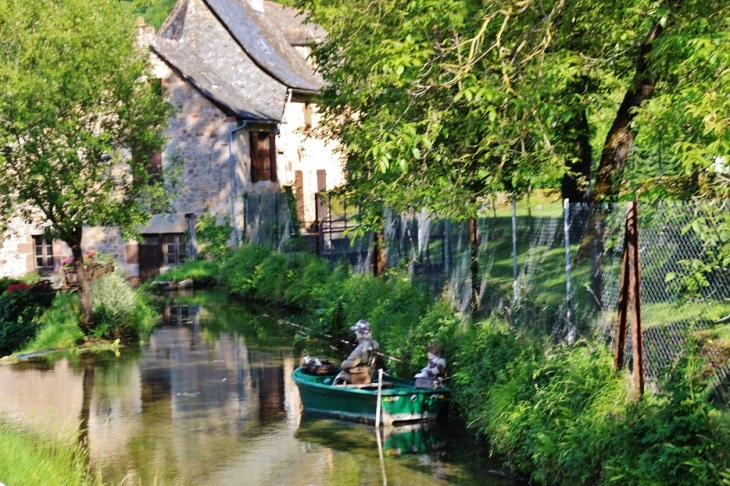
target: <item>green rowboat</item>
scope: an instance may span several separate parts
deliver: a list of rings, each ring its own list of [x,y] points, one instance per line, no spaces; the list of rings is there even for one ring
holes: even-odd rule
[[[378,396],[378,382],[365,385],[332,385],[334,376],[307,374],[297,367],[292,374],[292,378],[298,387],[304,410],[313,414],[360,422],[375,422]],[[450,390],[444,386],[434,389],[416,388],[414,381],[384,375],[381,391],[381,423],[387,425],[399,423],[429,421],[435,420],[440,410],[450,395]]]

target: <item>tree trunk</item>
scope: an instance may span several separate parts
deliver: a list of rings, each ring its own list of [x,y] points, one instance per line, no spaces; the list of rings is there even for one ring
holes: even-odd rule
[[[384,231],[384,224],[381,220],[378,226],[378,231],[374,234],[373,260],[373,275],[377,277],[381,275],[385,270],[387,265]]]
[[[619,193],[623,172],[634,143],[636,132],[631,125],[636,113],[636,109],[653,95],[658,75],[650,66],[647,58],[652,49],[653,43],[661,33],[664,28],[659,24],[655,24],[640,49],[634,81],[626,93],[605,141],[600,163],[597,171],[592,200],[597,201],[615,200]]]
[[[649,64],[648,56],[652,49],[653,43],[663,31],[663,26],[657,22],[651,30],[640,48],[634,81],[625,94],[605,141],[591,197],[592,202],[612,202],[616,200],[620,190],[623,173],[629,156],[633,147],[636,131],[631,125],[636,113],[636,109],[653,95],[658,74]],[[602,308],[601,296],[602,282],[602,258],[604,250],[604,242],[605,220],[611,209],[600,207],[591,210],[584,237],[576,254],[576,263],[581,262],[590,257],[592,261],[591,284],[595,305]]]
[[[76,269],[79,285],[79,293],[81,308],[80,326],[83,332],[87,334],[93,329],[92,310],[92,298],[89,280],[84,266],[83,253],[81,247],[81,239],[82,229],[76,231],[77,235],[73,241],[65,241],[71,248],[74,260],[74,265]]]
[[[566,173],[563,177],[561,185],[561,194],[563,199],[567,199],[571,202],[588,202],[590,197],[590,183],[591,177],[592,155],[589,136],[589,126],[585,109],[582,109],[573,120],[573,126],[571,127],[574,131],[573,141],[574,153],[575,158],[566,162]]]

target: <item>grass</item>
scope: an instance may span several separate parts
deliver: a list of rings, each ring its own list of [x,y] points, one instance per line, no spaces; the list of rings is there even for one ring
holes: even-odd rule
[[[77,294],[59,294],[54,298],[51,308],[40,317],[40,328],[36,336],[21,349],[17,354],[74,347],[83,337],[83,333],[79,327],[80,304]]]
[[[217,278],[220,271],[220,264],[205,260],[197,260],[195,261],[189,261],[177,267],[168,270],[159,276],[156,280],[163,281],[172,281],[173,279],[178,282],[191,278],[196,289],[213,287],[217,285]],[[143,285],[142,289],[149,289],[149,282]]]
[[[0,421],[0,442],[2,449],[0,456],[0,481],[9,486],[16,485],[31,484],[37,486],[86,486],[102,484],[100,476],[88,471],[86,451],[75,439],[65,440],[23,431],[6,422]]]

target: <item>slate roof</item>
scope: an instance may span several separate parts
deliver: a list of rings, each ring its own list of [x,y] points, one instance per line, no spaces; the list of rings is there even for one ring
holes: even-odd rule
[[[270,20],[278,24],[279,29],[283,32],[286,39],[292,46],[305,46],[323,41],[326,37],[327,33],[321,26],[307,21],[305,14],[296,9],[288,7],[273,2],[265,1],[265,10]]]
[[[153,40],[151,48],[206,96],[243,118],[262,120],[281,121],[288,88],[303,92],[315,93],[324,83],[287,39],[282,25],[293,25],[297,11],[266,2],[263,14],[252,9],[247,0],[179,0]],[[298,33],[299,38],[313,38],[314,29],[304,25]],[[284,12],[292,18],[276,21],[271,18]]]

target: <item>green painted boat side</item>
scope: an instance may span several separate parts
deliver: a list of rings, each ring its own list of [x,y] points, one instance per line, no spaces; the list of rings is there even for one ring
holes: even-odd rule
[[[292,374],[292,378],[298,387],[304,410],[310,413],[320,415],[361,422],[375,422],[377,403],[377,382],[366,388],[360,388],[332,385],[333,376],[326,376],[306,374],[297,367]],[[381,391],[381,423],[387,424],[435,420],[441,408],[448,399],[451,391],[445,387],[434,389],[416,388],[414,381],[387,376],[383,380],[384,386]]]

